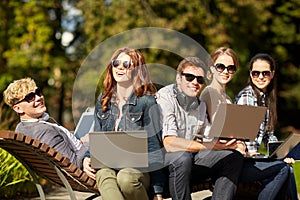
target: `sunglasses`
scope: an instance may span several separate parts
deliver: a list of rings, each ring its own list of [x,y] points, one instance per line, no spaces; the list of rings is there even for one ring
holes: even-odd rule
[[[224,64],[220,63],[217,63],[216,65],[215,63],[215,67],[218,72],[223,72],[226,68],[228,72],[228,73],[233,74],[236,72],[236,66],[234,65],[228,65],[227,68]]]
[[[255,71],[251,71],[251,74],[253,78],[256,78],[260,76],[261,73],[264,78],[269,78],[271,75],[271,71],[257,71],[253,70]]]
[[[185,77],[188,82],[192,82],[196,77],[198,83],[200,84],[204,84],[205,82],[205,80],[203,76],[196,76],[192,74],[187,73],[183,73],[182,71],[181,75],[185,76]]]
[[[117,67],[121,64],[121,61],[119,60],[112,60],[112,66],[116,68]],[[123,66],[126,70],[127,69],[131,66],[131,61],[125,61],[123,62]]]
[[[20,103],[24,101],[28,102],[29,103],[35,101],[35,97],[36,95],[40,97],[42,96],[42,92],[41,89],[37,88],[34,92],[31,92],[27,94],[26,95],[24,98],[16,103],[15,104],[15,105]]]

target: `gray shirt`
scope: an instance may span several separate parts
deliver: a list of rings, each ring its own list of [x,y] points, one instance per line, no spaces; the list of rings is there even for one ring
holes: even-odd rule
[[[80,149],[77,149],[75,145],[73,144],[71,139],[67,136],[65,132],[57,126],[53,126],[48,123],[50,122],[46,122],[41,119],[37,119],[36,121],[21,121],[17,126],[15,131],[16,131],[37,139],[42,142],[47,144],[51,147],[53,147],[56,151],[61,153],[64,156],[70,159],[71,162],[75,163],[78,167],[82,168],[82,160],[86,151],[87,151],[87,147],[83,145],[81,145]]]
[[[206,108],[206,104],[202,101],[199,100],[199,105],[196,109],[192,109],[186,112],[179,104],[176,97],[176,90],[173,88],[178,87],[174,84],[170,85],[166,86],[158,91],[157,96],[157,102],[159,105],[161,110],[162,128],[163,126],[162,132],[163,138],[167,136],[175,136],[186,139],[190,140],[195,139],[195,134],[199,135],[208,136],[210,129],[210,125],[207,119]]]

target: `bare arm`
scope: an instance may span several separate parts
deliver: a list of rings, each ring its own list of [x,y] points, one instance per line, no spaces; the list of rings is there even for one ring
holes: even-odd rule
[[[181,138],[174,136],[168,136],[164,138],[163,143],[167,151],[169,152],[184,151],[195,152],[206,149],[205,148],[205,146],[198,142],[192,140],[188,140],[183,138]]]
[[[164,138],[163,142],[166,149],[169,152],[183,151],[194,152],[211,149],[215,150],[228,149],[236,149],[238,148],[237,141],[234,139],[224,142],[218,140],[214,140],[213,142],[202,143],[195,141],[177,137],[175,136],[168,136]]]

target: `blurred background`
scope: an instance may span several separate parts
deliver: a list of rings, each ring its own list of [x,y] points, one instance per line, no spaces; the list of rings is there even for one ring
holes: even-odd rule
[[[240,67],[234,79],[227,87],[227,91],[232,98],[248,83],[248,66],[250,58],[257,53],[268,53],[276,60],[278,67],[277,73],[278,79],[278,120],[276,134],[279,138],[285,138],[287,133],[300,128],[299,118],[300,108],[300,0],[267,0],[263,1],[255,0],[197,0],[188,0],[184,1],[176,0],[79,0],[0,0],[0,128],[14,130],[19,117],[3,102],[3,92],[11,81],[25,77],[32,77],[43,90],[49,113],[60,123],[73,131],[75,127],[73,114],[78,118],[81,113],[72,113],[72,92],[75,78],[81,64],[91,51],[100,43],[110,37],[131,29],[141,27],[159,27],[171,29],[187,35],[203,46],[209,53],[222,45],[230,47],[239,55]],[[157,49],[142,49],[147,63],[158,63],[176,68],[181,58],[173,53]],[[0,181],[4,176],[4,172],[0,169]],[[1,184],[0,191],[4,188],[5,184]]]

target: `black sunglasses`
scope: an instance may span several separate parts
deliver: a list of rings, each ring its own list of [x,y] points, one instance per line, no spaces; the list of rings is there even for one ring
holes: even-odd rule
[[[228,72],[228,73],[233,74],[236,72],[236,66],[234,65],[228,65],[227,68],[224,64],[220,63],[218,63],[214,65],[216,69],[218,72],[223,72],[226,68]]]
[[[112,66],[114,67],[118,67],[121,63],[121,61],[119,60],[112,60]],[[131,66],[131,61],[125,61],[123,62],[123,66],[126,70],[127,69]]]
[[[187,73],[183,73],[182,71],[181,75],[185,76],[185,77],[188,82],[192,82],[196,77],[198,83],[200,84],[204,84],[205,82],[205,80],[203,76],[196,76],[192,74]]]
[[[35,101],[35,97],[36,95],[40,97],[41,95],[42,97],[42,93],[41,89],[37,88],[34,92],[29,92],[31,93],[26,94],[24,98],[16,103],[15,104],[15,105],[20,103],[24,101],[28,102],[29,103]]]
[[[256,78],[260,76],[261,73],[265,79],[266,78],[267,78],[271,76],[271,71],[259,71],[253,70],[255,71],[251,71],[251,74],[253,78]]]

